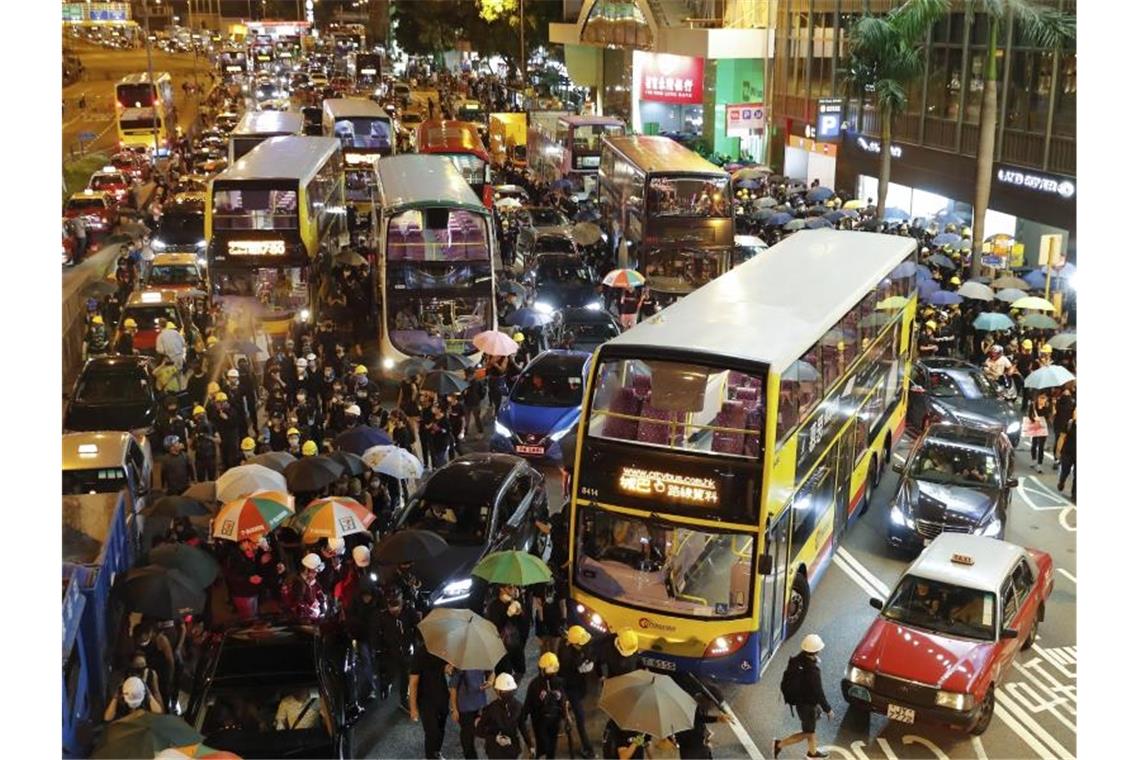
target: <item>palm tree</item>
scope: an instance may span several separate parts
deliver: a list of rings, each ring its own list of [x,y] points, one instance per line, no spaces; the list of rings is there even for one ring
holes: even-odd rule
[[[877,210],[880,218],[885,208],[887,191],[890,179],[893,118],[907,105],[907,84],[924,74],[924,61],[920,50],[930,27],[949,11],[950,0],[908,0],[905,4],[882,16],[871,15],[867,9],[851,30],[845,80],[848,88],[860,94],[871,93],[876,101],[880,122],[880,168],[878,181]]]
[[[1075,16],[1032,0],[970,0],[967,5],[967,24],[972,24],[974,12],[988,17],[987,55],[983,75],[984,81],[980,119],[973,221],[973,251],[971,259],[971,275],[980,274],[982,247],[985,237],[984,220],[990,197],[993,170],[995,137],[997,118],[998,43],[1006,24],[1016,21],[1021,35],[1036,46],[1056,49],[1066,40],[1075,37]]]

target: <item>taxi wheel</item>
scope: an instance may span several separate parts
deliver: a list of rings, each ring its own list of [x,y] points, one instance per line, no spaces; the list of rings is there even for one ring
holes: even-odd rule
[[[987,729],[992,719],[995,705],[995,696],[994,687],[991,685],[987,691],[981,707],[979,718],[977,722],[970,731],[970,735],[981,736]]]
[[[805,620],[810,601],[810,587],[806,577],[803,573],[797,573],[794,578],[790,596],[787,606],[786,627],[786,638],[791,638],[799,629]]]
[[[1039,621],[1044,617],[1044,606],[1042,605],[1034,619],[1032,626],[1024,642],[1021,647],[1022,651],[1030,649],[1035,642],[1038,632]]]

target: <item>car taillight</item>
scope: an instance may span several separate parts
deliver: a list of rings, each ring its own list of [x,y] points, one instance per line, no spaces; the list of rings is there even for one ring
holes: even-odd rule
[[[713,657],[721,657],[733,654],[739,650],[748,641],[749,633],[743,632],[719,636],[713,639],[707,646],[703,656],[706,658]]]
[[[580,619],[584,624],[598,632],[604,634],[609,632],[609,627],[601,616],[582,603],[576,603],[576,611]]]

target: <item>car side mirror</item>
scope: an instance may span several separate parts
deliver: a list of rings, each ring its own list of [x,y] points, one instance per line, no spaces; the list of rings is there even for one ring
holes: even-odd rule
[[[897,473],[901,474],[904,470],[904,466],[902,463],[894,462],[892,464],[892,470]]]
[[[871,597],[869,601],[870,606],[878,610],[882,610],[884,606],[883,600],[877,597]]]
[[[769,554],[765,554],[760,556],[758,564],[758,573],[761,575],[768,575],[773,572],[774,564],[773,556]]]
[[[1007,627],[1002,629],[1001,634],[1001,639],[1015,639],[1019,636],[1017,629],[1011,627]]]
[[[1005,484],[1007,488],[1015,488],[1019,487],[1020,478],[1016,477],[1012,477],[1007,480]]]

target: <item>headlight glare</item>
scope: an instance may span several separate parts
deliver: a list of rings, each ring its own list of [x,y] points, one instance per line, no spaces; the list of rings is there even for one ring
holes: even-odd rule
[[[864,670],[853,665],[848,667],[847,676],[847,680],[854,684],[861,685],[870,688],[874,687],[875,679],[875,673]]]

